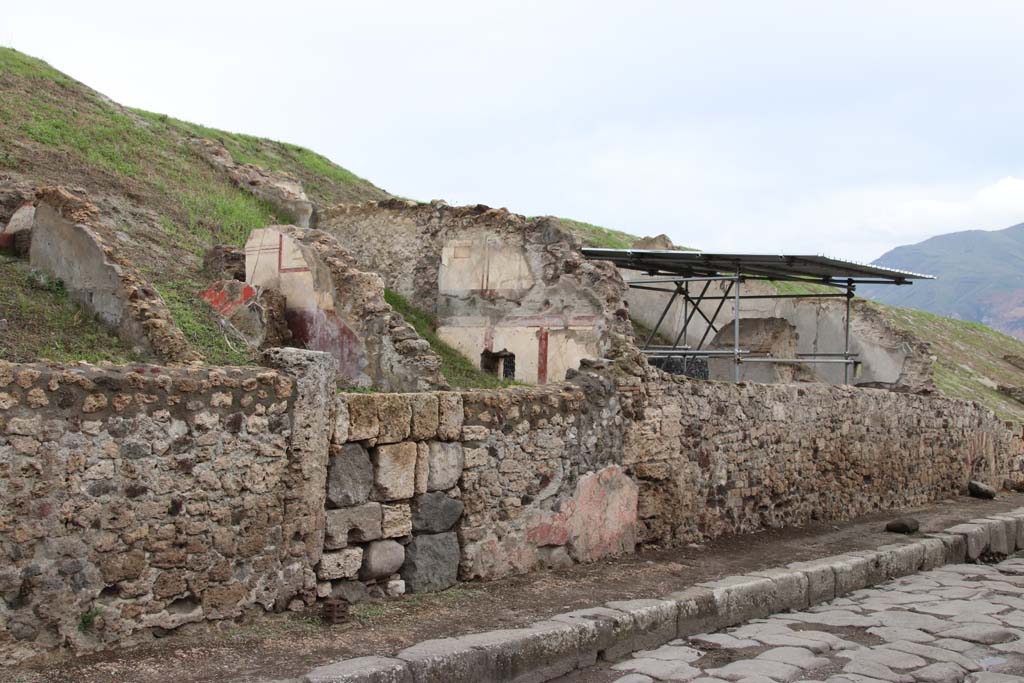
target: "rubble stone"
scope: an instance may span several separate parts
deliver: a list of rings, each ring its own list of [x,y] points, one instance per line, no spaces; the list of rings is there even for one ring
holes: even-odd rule
[[[373,484],[373,470],[368,451],[359,443],[347,443],[342,445],[333,445],[328,463],[327,482],[327,501],[328,507],[340,508],[363,504],[368,500]]]
[[[432,533],[438,533],[451,530],[463,513],[464,505],[461,501],[453,499],[446,494],[438,491],[419,495],[414,498],[412,506],[412,527],[415,532]]]

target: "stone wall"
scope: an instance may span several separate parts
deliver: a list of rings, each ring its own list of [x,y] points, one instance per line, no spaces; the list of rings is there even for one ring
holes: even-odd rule
[[[126,341],[163,362],[182,363],[200,360],[201,356],[190,347],[160,295],[130,263],[118,255],[94,205],[63,188],[49,187],[39,190],[31,235],[30,262],[32,267],[62,281],[70,296]]]
[[[323,524],[322,491],[333,404],[323,399],[333,394],[332,367],[318,354],[278,352],[273,360],[290,372],[258,368],[171,369],[148,366],[118,368],[0,364],[0,665],[52,649],[67,648],[82,651],[138,643],[193,623],[237,617],[246,609],[284,609],[292,601],[314,600],[313,566],[320,557]]]
[[[611,264],[586,261],[580,255],[576,238],[553,217],[530,218],[481,205],[453,207],[439,200],[425,204],[396,200],[333,207],[324,211],[319,226],[336,237],[362,267],[381,274],[387,286],[437,318],[438,336],[482,367],[527,383],[559,382],[585,358],[606,357],[620,341],[631,338],[623,299],[624,287]]]
[[[919,504],[963,492],[969,479],[1021,482],[1024,453],[1021,437],[976,404],[879,390],[821,385],[758,385],[694,381],[668,376],[627,355],[614,364],[588,363],[565,384],[490,391],[336,394],[335,364],[328,354],[276,348],[264,356],[271,369],[2,365],[0,375],[0,660],[10,663],[52,648],[95,649],[129,644],[259,609],[301,608],[328,594],[350,599],[445,589],[460,580],[487,579],[630,553],[640,543],[673,544]]]

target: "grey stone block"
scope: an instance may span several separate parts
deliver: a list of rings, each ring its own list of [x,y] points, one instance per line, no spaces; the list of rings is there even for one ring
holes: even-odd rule
[[[998,515],[994,516],[995,519],[1012,520],[1014,524],[1015,534],[1013,538],[1008,540],[1014,545],[1014,551],[1024,549],[1024,513],[1011,512],[1004,515]]]
[[[324,548],[329,549],[345,548],[349,542],[367,542],[382,538],[382,509],[380,503],[372,502],[357,506],[336,510],[327,510],[326,515]]]
[[[485,660],[474,681],[506,681],[518,683],[542,683],[563,675],[575,669],[579,660],[581,637],[581,631],[568,624],[552,621],[538,622],[526,628],[493,631],[460,637],[459,641],[485,655]]]
[[[573,626],[580,634],[580,646],[577,666],[583,667],[592,665],[602,653],[628,637],[634,623],[629,614],[604,607],[596,607],[556,615],[550,620]]]
[[[750,576],[769,578],[775,585],[776,600],[773,606],[772,613],[789,609],[803,609],[809,606],[808,599],[808,577],[801,572],[789,569],[774,568],[762,571],[752,572]]]
[[[962,524],[956,525],[945,530],[946,533],[961,535],[966,540],[966,559],[972,561],[976,560],[988,549],[990,537],[988,525],[978,524],[970,523],[972,524]]]
[[[458,540],[454,532],[418,535],[407,545],[405,562],[401,569],[401,576],[405,580],[407,588],[410,592],[424,592],[444,590],[456,583],[460,556],[460,552]]]
[[[482,679],[479,674],[487,664],[487,655],[484,651],[476,649],[456,638],[446,638],[421,642],[399,652],[396,657],[406,662],[415,683],[476,683]]]
[[[364,581],[385,578],[399,571],[405,561],[405,548],[395,540],[379,540],[370,543],[363,552],[362,565],[359,570],[359,578]]]
[[[812,561],[791,563],[786,568],[801,572],[808,580],[808,604],[813,605],[834,599],[836,595],[836,582],[834,568],[831,562],[824,560],[816,560]]]
[[[941,538],[926,538],[917,542],[923,547],[923,557],[921,567],[921,571],[928,571],[943,566],[947,560],[947,549]]]
[[[330,594],[332,598],[341,599],[353,604],[368,600],[369,594],[365,584],[360,581],[354,580],[346,580],[344,581],[332,581]]]
[[[832,567],[835,578],[835,596],[838,597],[868,586],[868,570],[869,562],[867,558],[850,554],[835,556],[826,559]]]
[[[361,444],[348,443],[338,447],[332,447],[328,465],[327,484],[327,506],[334,508],[342,508],[361,504],[367,501],[373,485],[373,469],[369,454]]]
[[[413,677],[406,663],[401,660],[381,657],[360,657],[320,667],[309,672],[301,680],[305,683],[414,683]]]
[[[879,582],[910,575],[919,572],[924,561],[924,546],[917,543],[885,545],[877,549],[882,575]]]
[[[675,602],[678,610],[677,629],[677,637],[684,638],[701,633],[711,632],[719,629],[724,625],[712,590],[700,587],[691,587],[684,590],[670,594],[666,599]]]
[[[678,606],[675,601],[667,600],[643,599],[641,600],[617,601],[606,603],[605,607],[626,613],[630,617],[632,624],[619,642],[608,648],[602,656],[608,660],[613,660],[637,650],[654,648],[676,638],[678,627]]]
[[[930,536],[943,542],[946,553],[945,564],[961,564],[966,561],[967,551],[967,546],[966,537],[960,534],[946,533],[935,533]]]
[[[1015,551],[1016,539],[1016,522],[1008,519],[990,518],[983,518],[969,521],[969,522],[987,526],[989,531],[989,550],[993,552],[1008,555]]]
[[[412,517],[413,531],[419,533],[441,533],[449,530],[457,523],[463,512],[465,506],[461,500],[454,499],[442,492],[430,492],[415,497],[412,504]]]
[[[464,462],[464,456],[461,443],[455,442],[435,442],[429,443],[428,472],[428,482],[427,487],[429,491],[441,491],[449,489],[457,485],[462,473]]]
[[[726,625],[732,625],[754,618],[764,617],[772,613],[777,600],[777,590],[773,580],[756,576],[730,576],[718,581],[703,583],[698,586],[710,589],[714,593],[719,612]]]

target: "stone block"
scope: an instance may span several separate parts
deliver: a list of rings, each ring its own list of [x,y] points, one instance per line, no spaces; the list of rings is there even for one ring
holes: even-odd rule
[[[711,632],[720,629],[723,625],[713,591],[706,588],[692,587],[671,594],[665,598],[676,603],[678,611],[677,630],[677,638],[684,638],[701,633]]]
[[[1013,521],[1016,534],[1012,541],[1016,551],[1024,549],[1024,514],[1020,513],[1012,512],[1004,515],[997,515],[993,517],[997,519],[1011,520]]]
[[[582,631],[568,624],[555,621],[543,621],[524,628],[491,631],[460,637],[459,641],[484,654],[482,668],[472,681],[548,681],[573,671],[579,663]]]
[[[414,498],[412,505],[412,529],[418,533],[440,533],[450,530],[457,523],[463,512],[464,508],[462,501],[454,499],[442,492],[438,491],[419,495]]]
[[[437,396],[431,393],[419,393],[410,395],[410,402],[412,414],[412,420],[410,438],[417,441],[426,441],[436,438],[439,425],[439,404]]]
[[[831,557],[827,559],[833,570],[835,579],[835,596],[838,597],[863,588],[869,585],[868,574],[869,562],[867,558],[851,554]]]
[[[731,576],[717,581],[702,583],[698,586],[712,591],[721,617],[726,625],[733,625],[750,619],[764,617],[771,614],[778,599],[776,585],[771,579],[757,576]]]
[[[415,492],[415,477],[417,458],[417,445],[411,441],[402,443],[385,445],[375,448],[372,455],[375,483],[373,495],[376,500],[391,501],[412,498]]]
[[[405,547],[393,540],[380,540],[371,542],[364,550],[362,560],[362,565],[359,571],[359,578],[364,581],[386,578],[397,572],[403,565],[405,558]]]
[[[424,641],[398,652],[397,657],[406,662],[416,683],[477,683],[483,680],[494,680],[484,678],[479,675],[487,665],[487,654],[456,638],[441,639]]]
[[[419,494],[427,492],[428,488],[429,472],[429,447],[427,443],[423,442],[417,442],[417,458],[415,476],[415,493]]]
[[[462,395],[452,392],[439,392],[437,395],[439,403],[439,424],[437,432],[437,439],[449,441],[455,441],[461,439],[464,417]]]
[[[449,489],[457,485],[463,469],[464,457],[461,443],[453,442],[439,442],[435,441],[428,444],[429,452],[428,477],[427,491],[441,491]]]
[[[379,426],[376,444],[383,444],[396,443],[408,439],[410,434],[412,415],[412,410],[408,396],[404,394],[381,394],[376,396],[378,413]]]
[[[375,439],[379,435],[380,426],[377,408],[375,400],[376,396],[371,394],[347,394],[345,397],[348,408],[349,424],[348,441],[359,441]]]
[[[620,641],[607,649],[602,657],[607,660],[617,659],[636,650],[656,648],[675,638],[678,630],[678,602],[671,600],[641,599],[639,600],[617,601],[606,603],[606,608],[626,613],[632,622],[629,630]]]
[[[322,580],[330,580],[355,578],[363,562],[363,549],[358,547],[349,547],[336,552],[324,552],[316,572],[318,577]]]
[[[373,468],[368,451],[359,443],[347,443],[339,446],[335,444],[331,446],[327,477],[327,507],[332,508],[339,508],[362,504],[368,500],[373,484]]]
[[[370,502],[358,506],[334,510],[328,510],[326,514],[324,547],[328,549],[344,548],[351,542],[366,542],[382,538],[382,509],[380,503]]]
[[[604,607],[599,607],[572,611],[554,616],[550,620],[573,626],[580,634],[579,667],[588,666],[594,663],[602,652],[614,647],[621,641],[627,640],[633,626],[633,619],[624,612]]]
[[[945,530],[947,534],[955,534],[963,537],[966,544],[966,559],[970,561],[976,560],[988,549],[989,543],[989,527],[985,524],[962,524],[956,525]]]
[[[791,563],[786,567],[801,572],[807,578],[808,586],[808,604],[813,605],[833,600],[836,596],[836,583],[835,572],[831,562],[820,560]]]
[[[381,657],[360,657],[330,664],[314,669],[301,678],[302,683],[415,683],[407,663],[401,660]]]
[[[330,593],[330,597],[344,600],[352,604],[356,604],[364,601],[369,598],[369,593],[367,587],[362,581],[354,580],[343,580],[341,581],[333,581]]]
[[[928,571],[943,566],[946,562],[947,551],[944,543],[938,538],[925,538],[918,542],[923,547],[923,558],[921,566],[921,571]]]
[[[1017,530],[1015,520],[1004,518],[987,518],[973,520],[969,523],[985,524],[989,530],[989,548],[991,552],[1008,555],[1015,551]]]
[[[804,573],[788,569],[775,568],[751,573],[750,576],[768,578],[775,584],[776,599],[772,609],[772,613],[790,609],[797,610],[809,607],[808,598],[808,588],[809,580]]]
[[[412,524],[412,515],[410,505],[403,503],[397,504],[386,504],[382,505],[382,534],[384,538],[397,538],[410,535],[413,529]]]
[[[444,590],[456,583],[460,558],[460,552],[458,540],[454,532],[437,534],[416,535],[406,548],[406,558],[401,570],[401,576],[405,580],[407,588],[410,592],[426,592]]]

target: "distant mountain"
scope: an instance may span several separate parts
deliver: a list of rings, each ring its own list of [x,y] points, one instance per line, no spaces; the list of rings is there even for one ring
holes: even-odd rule
[[[887,304],[917,309],[969,321],[979,322],[1017,338],[1024,339],[1024,223],[996,231],[972,230],[945,234],[911,245],[897,247],[877,259],[874,264],[936,275],[936,281],[919,281],[911,286],[864,286],[857,293]]]

